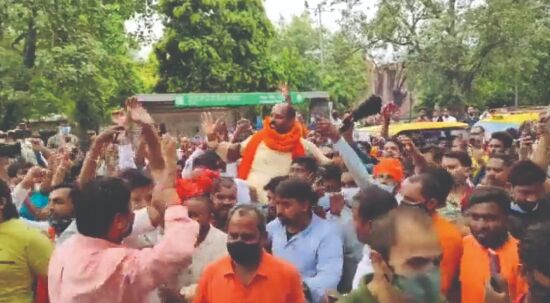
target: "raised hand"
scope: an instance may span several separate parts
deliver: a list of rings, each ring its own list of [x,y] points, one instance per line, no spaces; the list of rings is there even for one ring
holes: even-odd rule
[[[316,125],[316,131],[322,135],[332,140],[333,143],[337,142],[340,138],[340,133],[337,127],[331,123],[328,119],[324,118],[321,118],[317,120]]]
[[[114,141],[118,136],[118,135],[124,131],[124,127],[116,125],[108,128],[99,134],[94,142],[95,144],[104,145],[108,144]]]
[[[155,122],[147,111],[138,100],[136,97],[130,97],[126,102],[127,112],[128,110],[130,120],[138,124],[152,124]]]
[[[176,177],[177,169],[177,155],[176,148],[177,150],[176,141],[174,138],[169,136],[166,136],[162,138],[161,144],[163,156],[165,164],[165,173],[163,182],[165,187],[173,187],[175,184],[177,176]]]
[[[111,113],[111,119],[113,123],[114,124],[120,126],[125,126],[127,123],[127,119],[126,112],[122,109],[118,109],[120,110],[116,110]]]
[[[206,135],[209,142],[219,142],[219,137],[223,135],[222,133],[223,129],[223,120],[221,119],[214,120],[213,116],[211,112],[205,112],[207,113],[202,113],[201,118],[201,122],[202,130]]]
[[[400,291],[395,288],[390,282],[394,278],[391,270],[388,266],[383,260],[382,256],[376,251],[372,251],[370,256],[372,263],[374,271],[374,275],[372,281],[367,285],[371,293],[377,298],[379,303],[404,303],[407,301],[399,295]]]
[[[38,151],[40,151],[43,147],[43,143],[41,139],[33,138],[29,139],[29,140],[32,145],[33,150]]]
[[[290,89],[289,91],[288,83],[284,82],[286,83],[282,83],[279,87],[279,89],[281,93],[284,97],[286,102],[290,104],[291,104]]]
[[[416,153],[418,152],[416,146],[411,138],[405,136],[401,136],[400,135],[399,140],[404,147],[406,152],[412,153]]]
[[[399,108],[393,101],[386,104],[382,107],[381,112],[382,118],[383,116],[385,120],[389,120],[393,114],[397,113],[399,110]]]
[[[494,289],[490,281],[487,281],[485,289],[485,303],[510,303],[510,299],[509,297],[507,284],[505,280],[501,276],[494,278],[494,282],[497,284],[498,288],[504,291],[500,292]]]

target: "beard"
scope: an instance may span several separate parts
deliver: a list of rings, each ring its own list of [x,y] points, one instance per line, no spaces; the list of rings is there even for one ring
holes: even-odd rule
[[[483,246],[488,248],[495,249],[499,248],[505,243],[508,238],[508,232],[505,230],[499,232],[492,235],[491,235],[487,232],[478,232],[471,230],[472,234],[479,243]]]
[[[277,217],[281,223],[281,224],[285,226],[291,224],[292,222],[291,220],[283,216],[277,216]]]

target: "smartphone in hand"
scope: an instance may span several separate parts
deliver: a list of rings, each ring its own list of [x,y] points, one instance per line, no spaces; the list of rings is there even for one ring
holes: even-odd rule
[[[503,292],[502,286],[498,283],[501,271],[500,261],[499,257],[494,250],[490,249],[488,250],[490,267],[491,278],[490,283],[494,290],[498,292]]]

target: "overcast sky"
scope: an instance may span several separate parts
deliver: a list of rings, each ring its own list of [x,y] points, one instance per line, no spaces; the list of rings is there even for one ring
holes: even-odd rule
[[[278,25],[282,17],[282,19],[287,22],[291,21],[292,16],[299,15],[305,10],[305,0],[264,0],[264,5],[267,15],[274,25]],[[337,21],[340,19],[340,11],[336,10],[330,11],[324,11],[322,14],[323,27],[333,31],[338,29]],[[144,46],[138,53],[138,58],[146,58],[151,50],[151,46]],[[159,38],[162,36],[162,24],[159,22],[154,25],[154,37]],[[131,20],[126,23],[127,30],[131,32],[135,30],[137,26],[136,22]],[[323,0],[308,0],[308,3],[311,10],[315,9],[319,3],[323,2]],[[314,14],[312,10],[312,17],[316,23],[318,21],[318,16]],[[372,9],[366,5],[362,5],[362,8],[368,11]],[[363,2],[373,2],[375,1],[370,0],[369,0]],[[329,10],[328,6],[325,10]]]

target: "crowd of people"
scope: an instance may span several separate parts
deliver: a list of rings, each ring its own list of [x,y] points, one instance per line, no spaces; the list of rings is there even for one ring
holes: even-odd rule
[[[383,110],[374,118],[383,124],[382,133],[367,141],[355,142],[353,114],[316,119],[309,126],[289,101],[274,105],[262,128],[255,130],[249,120],[240,120],[231,133],[224,121],[202,113],[202,138],[174,138],[159,126],[134,97],[113,118],[113,124],[98,134],[89,131],[90,144],[85,149],[67,124],[45,143],[24,126],[27,135],[0,134],[3,145],[0,154],[0,302],[19,303],[132,303],[136,302],[239,303],[406,303],[550,303],[550,127],[550,111],[541,114],[539,121],[519,129],[486,134],[484,128],[473,125],[478,121],[476,109],[469,107],[463,120],[472,127],[461,133],[435,131],[436,144],[419,136],[388,137],[387,127],[391,122],[391,111]],[[457,121],[446,108],[439,112],[420,111],[419,121]],[[6,147],[18,143],[19,153]]]

